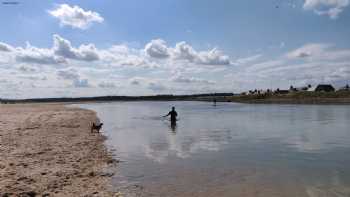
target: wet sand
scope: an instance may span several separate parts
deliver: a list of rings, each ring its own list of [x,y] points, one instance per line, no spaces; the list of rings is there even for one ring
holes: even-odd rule
[[[104,144],[105,137],[100,134],[90,132],[90,123],[97,120],[96,114],[92,111],[82,109],[66,107],[58,104],[16,104],[14,105],[0,105],[0,196],[119,196],[112,189],[109,184],[113,173],[109,172],[110,165],[115,165],[115,162],[106,148]]]

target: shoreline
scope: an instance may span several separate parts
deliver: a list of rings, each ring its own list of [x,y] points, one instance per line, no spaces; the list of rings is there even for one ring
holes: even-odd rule
[[[17,100],[12,100],[0,99],[0,103],[5,104],[34,104],[38,103],[47,104],[61,104],[84,103],[126,102],[145,102],[150,101],[154,102],[175,101],[197,101],[212,102],[215,100],[218,102],[231,102],[253,104],[301,104],[324,105],[350,105],[350,91],[322,92],[314,92],[300,91],[298,92],[291,92],[287,94],[266,93],[258,94],[229,94],[219,93],[199,95],[169,95],[147,96],[132,97],[128,96],[108,96],[94,97],[60,98],[27,99]]]
[[[228,102],[236,103],[251,104],[286,104],[307,105],[350,105],[350,98],[324,98],[302,99],[279,98],[267,99],[245,99],[229,97],[221,97],[216,99],[217,103]],[[78,104],[101,103],[127,102],[169,102],[182,101],[187,102],[185,101],[204,102],[213,102],[213,97],[207,98],[201,98],[181,100],[126,100],[104,101],[73,101],[65,102],[67,101],[59,102],[20,102],[12,103],[0,104],[0,106],[23,105],[65,105]]]
[[[339,91],[337,92],[294,92],[286,94],[277,94],[269,93],[253,95],[242,95],[229,97],[225,97],[230,101],[233,102],[261,104],[301,104],[324,105],[350,105],[350,91]]]
[[[237,100],[233,99],[228,102],[232,102],[241,103],[252,104],[287,104],[306,105],[350,105],[350,98],[342,98],[338,99],[334,98],[323,98],[319,99],[316,98],[312,99],[261,99],[241,100]]]
[[[104,143],[107,138],[100,133],[90,133],[90,123],[98,121],[98,119],[95,112],[89,110],[64,106],[67,104],[24,104],[0,105],[0,196],[111,196],[118,196],[118,193],[113,192],[110,184],[111,178],[114,174],[110,169],[117,163],[108,151]]]

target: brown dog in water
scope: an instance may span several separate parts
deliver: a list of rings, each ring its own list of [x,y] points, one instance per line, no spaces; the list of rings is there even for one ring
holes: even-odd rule
[[[97,124],[97,125],[94,123],[92,123],[91,129],[91,133],[95,130],[98,132],[101,130],[103,123]]]

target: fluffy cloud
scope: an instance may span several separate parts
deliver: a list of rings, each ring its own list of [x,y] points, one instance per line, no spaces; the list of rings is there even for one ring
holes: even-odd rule
[[[106,81],[102,81],[104,82],[101,82],[97,85],[101,88],[116,88],[116,87],[115,83]]]
[[[91,87],[89,83],[88,79],[77,79],[73,81],[73,87],[80,88],[84,88]]]
[[[59,70],[57,71],[57,75],[60,79],[69,80],[75,80],[80,78],[80,75],[79,75],[77,70],[72,68],[67,68],[69,69],[65,69]]]
[[[170,58],[173,60],[185,60],[192,63],[204,65],[229,65],[231,64],[229,56],[225,55],[219,50],[215,48],[208,51],[198,51],[194,50],[192,46],[183,41],[176,44],[174,48],[168,47],[166,44],[166,42],[160,39],[156,39],[158,40],[153,40],[145,46],[145,51],[148,56],[161,59]]]
[[[285,55],[268,60],[264,60],[254,64],[240,66],[240,69],[235,72],[231,72],[227,77],[232,80],[232,84],[239,90],[244,90],[251,89],[251,87],[258,88],[288,88],[290,85],[301,86],[308,84],[316,85],[320,83],[330,83],[336,86],[336,87],[343,86],[349,81],[350,77],[349,73],[347,72],[350,67],[350,50],[336,48],[333,44],[313,43],[311,44],[307,44],[289,52]]]
[[[159,82],[149,82],[147,86],[147,88],[153,91],[157,92],[161,92],[167,89],[165,85],[164,85]]]
[[[64,4],[59,4],[56,9],[48,11],[49,14],[54,17],[59,19],[62,26],[70,26],[74,28],[85,29],[87,29],[91,24],[95,22],[97,23],[101,23],[105,20],[101,17],[99,13],[88,10],[86,11],[76,5],[71,7],[70,5]]]
[[[97,50],[93,44],[83,45],[82,45],[78,48],[73,48],[71,45],[70,41],[67,40],[55,34],[53,37],[54,41],[53,51],[55,55],[65,58],[78,60],[89,61],[94,61],[99,59],[99,56]]]
[[[173,51],[173,54],[175,59],[183,59],[187,60],[191,62],[195,60],[197,57],[197,53],[190,45],[183,41],[178,43],[177,43]]]
[[[171,81],[179,83],[189,83],[206,84],[215,84],[215,82],[213,81],[203,79],[192,77],[186,77],[180,74],[178,74],[174,76],[171,79]]]
[[[112,47],[104,49],[97,49],[94,44],[81,44],[80,46],[74,47],[70,41],[54,33],[53,38],[53,46],[50,48],[40,48],[33,46],[28,43],[26,47],[14,47],[4,43],[0,43],[0,51],[2,56],[2,60],[8,62],[10,61],[5,59],[12,59],[19,63],[41,64],[52,65],[67,65],[71,60],[83,62],[96,62],[96,64],[107,66],[134,66],[144,68],[149,68],[153,69],[158,68],[162,65],[169,66],[182,64],[186,61],[193,65],[231,65],[231,62],[228,56],[221,51],[215,48],[207,51],[197,51],[191,46],[185,42],[180,42],[176,44],[174,48],[167,46],[165,41],[161,39],[152,40],[142,49],[138,49],[130,48],[125,45],[113,45]]]
[[[327,48],[330,46],[323,44],[307,44],[293,51],[288,53],[287,56],[287,57],[292,58],[305,58],[309,57],[314,56],[321,53]]]
[[[179,42],[179,44],[178,42],[173,50],[172,48],[172,54],[174,59],[179,59],[186,60],[193,63],[207,65],[230,65],[230,60],[228,56],[223,54],[222,52],[215,48],[211,50],[207,51],[202,51],[198,52],[191,47],[193,46],[191,46],[185,42]]]
[[[129,80],[129,81],[131,85],[141,85],[143,80],[142,79],[142,78],[135,77]]]
[[[66,64],[70,60],[86,61],[88,62],[95,61],[100,59],[99,53],[103,53],[92,44],[81,45],[77,48],[74,48],[69,41],[65,39],[60,36],[55,34],[53,38],[54,43],[52,48],[40,48],[33,46],[28,42],[26,43],[26,47],[14,47],[4,43],[0,43],[0,52],[6,52],[2,55],[6,55],[9,59],[13,58],[16,62],[21,63],[40,64],[55,65],[62,64]]]
[[[16,48],[15,53],[15,57],[18,62],[30,63],[43,64],[59,64],[66,63],[66,61],[64,58],[54,55],[53,51],[49,49],[43,48],[39,48],[32,46],[28,43],[27,44],[26,48],[22,48],[20,47]]]
[[[54,42],[52,48],[40,48],[28,44],[24,47],[16,47],[1,43],[9,49],[0,51],[1,60],[0,67],[0,78],[8,82],[0,84],[0,88],[4,89],[3,95],[11,95],[15,97],[42,97],[43,90],[47,96],[90,96],[114,94],[118,86],[118,94],[135,95],[143,95],[169,93],[180,94],[227,91],[228,92],[237,92],[253,88],[285,88],[292,84],[299,85],[323,83],[332,83],[341,85],[350,79],[349,73],[350,61],[350,49],[338,48],[333,44],[315,43],[307,44],[278,57],[269,59],[267,55],[259,54],[250,57],[242,58],[232,61],[222,52],[216,49],[206,50],[196,50],[189,44],[185,42],[179,42],[173,46],[167,46],[165,42],[161,42],[163,49],[168,55],[161,58],[147,54],[146,47],[138,48],[132,48],[126,45],[115,45],[102,49],[98,49],[92,44],[83,44],[79,46],[73,46],[70,41],[58,35],[53,35]],[[82,89],[77,92],[75,88],[82,88],[89,87],[89,92]],[[7,91],[15,88],[9,88],[8,84],[14,87],[19,87],[14,91]],[[201,65],[224,65],[214,67]],[[22,90],[22,86],[32,89]]]
[[[155,39],[157,40],[150,40],[152,41],[147,44],[146,43],[145,50],[146,54],[150,56],[150,57],[157,58],[165,58],[169,57],[169,53],[168,48],[165,41],[160,39]]]
[[[134,77],[130,79],[129,80],[130,85],[134,86],[134,88],[137,87],[144,87],[148,89],[153,91],[154,92],[158,92],[158,93],[163,91],[167,89],[168,89],[166,85],[163,84],[165,83],[160,80],[156,79],[153,78],[153,79],[142,77]]]
[[[18,71],[19,69],[21,72],[30,73],[37,72],[38,70],[38,68],[33,66],[27,65],[22,65],[18,67]]]
[[[350,50],[338,49],[334,48],[332,45],[328,44],[317,43],[315,44],[307,44],[303,46],[288,53],[287,52],[287,57],[291,59],[305,59],[309,61],[321,60],[325,60],[332,61],[342,59],[350,59]]]
[[[73,68],[68,68],[66,69],[58,70],[57,72],[57,76],[61,79],[67,80],[72,82],[72,86],[77,88],[81,88],[90,87],[90,85],[88,79],[81,79],[81,77],[77,70]]]
[[[213,50],[207,51],[199,52],[197,61],[199,64],[212,65],[228,65],[230,64],[230,60],[228,56],[223,54],[223,53],[215,48]]]
[[[43,81],[47,80],[47,77],[46,76],[34,75],[22,75],[18,76],[18,78],[31,80],[34,81]]]
[[[13,47],[12,47],[9,45],[5,43],[0,42],[0,53],[1,51],[8,52],[13,51]]]
[[[349,0],[305,0],[303,7],[306,10],[313,10],[316,14],[321,15],[328,15],[331,19],[335,19],[338,18],[339,14],[349,5]]]

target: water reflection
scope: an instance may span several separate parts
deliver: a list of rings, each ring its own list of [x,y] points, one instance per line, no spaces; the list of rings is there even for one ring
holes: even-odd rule
[[[181,112],[182,120],[178,123],[173,124],[159,116],[170,106],[175,103],[157,102],[135,102],[131,103],[122,103],[87,105],[82,106],[98,111],[98,115],[106,124],[105,129],[107,133],[112,139],[108,142],[124,152],[141,154],[134,150],[137,146],[150,148],[155,143],[170,143],[168,133],[164,131],[167,126],[172,134],[176,134],[176,144],[171,147],[177,147],[175,151],[177,155],[187,155],[202,150],[218,151],[223,148],[228,144],[234,145],[235,141],[240,141],[245,139],[251,142],[266,141],[270,139],[279,139],[282,144],[293,147],[302,152],[324,151],[337,147],[349,147],[350,143],[350,139],[348,131],[349,125],[348,121],[349,117],[349,107],[337,106],[326,106],[286,105],[276,106],[228,104],[221,104],[213,108],[206,103],[178,102],[178,108]],[[123,139],[134,139],[131,141],[126,141]]]
[[[261,196],[269,196],[273,193],[282,196],[331,196],[350,196],[350,180],[349,159],[345,156],[350,154],[350,127],[350,106],[270,105],[249,105],[229,103],[221,103],[213,107],[211,103],[191,102],[128,102],[126,103],[90,104],[81,106],[97,111],[99,117],[105,124],[104,131],[109,137],[108,144],[116,148],[116,155],[127,162],[119,166],[118,173],[118,184],[122,181],[143,183],[150,193],[159,196],[201,196],[203,190],[214,196],[223,196],[233,194],[240,196],[248,195],[240,188],[245,188],[250,191],[252,186],[257,186],[256,190],[263,194],[268,191],[272,192]],[[176,124],[172,124],[161,117],[171,106],[175,106],[182,120]],[[166,195],[170,190],[172,195]],[[174,191],[183,191],[178,194]]]
[[[176,134],[177,124],[176,122],[171,122],[170,124],[170,128],[173,134]]]

